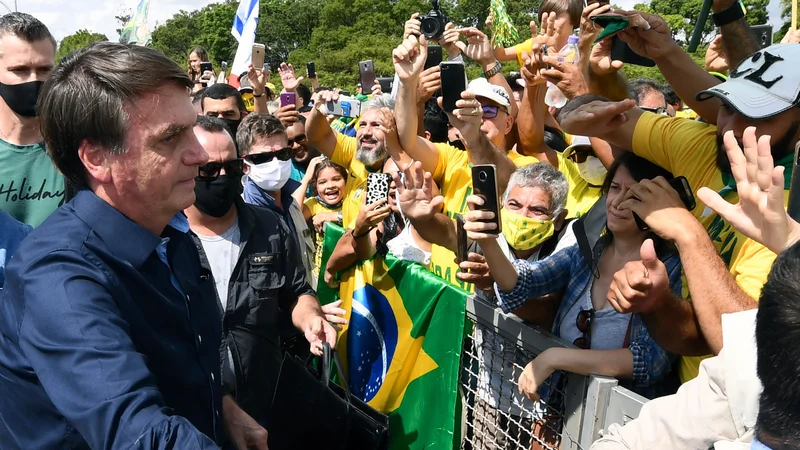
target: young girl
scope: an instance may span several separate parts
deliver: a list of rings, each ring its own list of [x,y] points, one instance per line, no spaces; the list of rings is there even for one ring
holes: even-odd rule
[[[313,271],[314,275],[318,278],[322,255],[323,238],[325,223],[330,222],[341,224],[342,220],[341,206],[344,195],[347,176],[347,170],[323,156],[320,156],[312,159],[300,186],[293,195],[298,204],[302,205],[305,220],[312,222],[313,226],[316,231],[316,238],[317,248]],[[309,185],[313,186],[314,197],[306,199],[305,195]]]

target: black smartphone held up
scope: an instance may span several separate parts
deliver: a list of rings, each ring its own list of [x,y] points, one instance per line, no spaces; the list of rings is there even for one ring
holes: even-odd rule
[[[458,214],[460,215],[456,215],[457,241],[457,262],[460,263],[468,260],[468,249],[466,232],[464,228],[465,223],[462,215]]]
[[[366,206],[382,200],[388,200],[391,179],[389,174],[381,173],[369,173],[367,179],[367,191]],[[383,207],[387,207],[388,203],[382,206]]]
[[[646,67],[655,67],[656,63],[650,59],[639,55],[632,50],[627,43],[621,40],[617,35],[612,38],[612,45],[611,56],[612,60],[618,60],[627,64],[631,64]]]
[[[374,68],[374,64],[372,60],[367,60],[359,63],[360,80],[361,82],[362,92],[367,93],[371,92],[373,87],[375,84],[376,77]]]
[[[493,212],[495,216],[494,219],[486,221],[488,223],[495,223],[497,228],[485,232],[491,234],[501,234],[500,208],[499,193],[496,178],[496,166],[491,163],[486,165],[474,165],[472,168],[472,177],[473,193],[483,198],[485,204],[477,209]]]
[[[316,75],[315,62],[312,61],[307,63],[307,78],[312,79],[316,78]]]
[[[390,94],[393,89],[394,77],[380,77],[376,79],[380,85],[381,89],[384,94]]]
[[[436,45],[432,45],[427,47],[427,56],[424,68],[426,70],[432,67],[437,66],[441,64],[443,59],[442,54],[442,50],[441,46]]]
[[[200,65],[200,70],[201,74],[205,73],[207,71],[213,72],[213,66],[211,62],[201,62]]]
[[[694,210],[696,207],[696,201],[691,188],[686,177],[680,176],[669,181],[669,185],[676,190],[684,206],[690,211]],[[644,231],[648,230],[649,228],[644,221],[635,213],[632,214],[639,230]]]
[[[442,109],[447,113],[452,113],[456,108],[456,102],[461,99],[462,93],[467,90],[467,79],[464,64],[461,62],[440,62],[441,73],[442,93],[443,100]]]

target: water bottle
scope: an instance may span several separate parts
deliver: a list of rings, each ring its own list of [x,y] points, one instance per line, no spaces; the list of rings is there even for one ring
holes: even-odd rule
[[[557,58],[558,62],[566,62],[574,65],[578,64],[580,57],[580,53],[578,47],[578,36],[573,35],[569,37],[568,42],[559,52]],[[548,89],[546,93],[545,100],[546,105],[551,107],[562,108],[565,106],[568,100],[560,90],[556,86],[549,82],[548,83]]]

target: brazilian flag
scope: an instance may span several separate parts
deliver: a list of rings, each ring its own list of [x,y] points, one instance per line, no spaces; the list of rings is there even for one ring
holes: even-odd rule
[[[320,277],[318,293],[321,303],[326,304],[339,298],[343,300],[342,308],[348,311],[348,325],[340,332],[337,350],[342,358],[351,391],[374,408],[388,415],[390,420],[390,449],[449,449],[460,440],[459,424],[454,418],[460,405],[458,398],[459,368],[465,320],[466,292],[450,285],[419,265],[399,260],[389,255],[360,262],[340,275],[341,284],[338,293],[325,285],[324,280]],[[325,232],[323,268],[344,230],[329,223]]]

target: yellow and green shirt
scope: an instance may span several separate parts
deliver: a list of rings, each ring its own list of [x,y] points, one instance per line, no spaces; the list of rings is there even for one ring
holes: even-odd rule
[[[336,213],[342,211],[341,206],[337,208],[330,208],[324,205],[316,198],[312,197],[313,198],[307,198],[304,203],[311,213],[311,218],[321,213],[325,213],[332,212]],[[316,233],[316,250],[314,264],[312,271],[317,278],[318,278],[322,260],[324,237],[321,233]]]
[[[336,133],[337,144],[331,156],[331,160],[335,163],[347,169],[348,173],[345,190],[345,197],[342,202],[343,224],[344,228],[353,228],[362,204],[362,195],[366,186],[367,176],[369,172],[362,162],[356,159],[357,141],[355,137],[350,137]]]
[[[648,113],[644,113],[637,123],[633,139],[633,149],[635,153],[668,170],[676,176],[685,176],[695,193],[704,186],[718,192],[726,187],[722,173],[716,166],[717,142],[716,138],[717,128],[713,125]],[[727,222],[698,200],[694,214],[707,230],[710,237],[737,284],[751,297],[758,299],[776,255],[764,246],[740,234]],[[697,376],[700,362],[703,358],[683,357],[680,370],[681,381],[685,382]],[[738,203],[738,195],[733,189],[725,197],[728,202]],[[684,298],[688,298],[688,283],[683,279]]]

